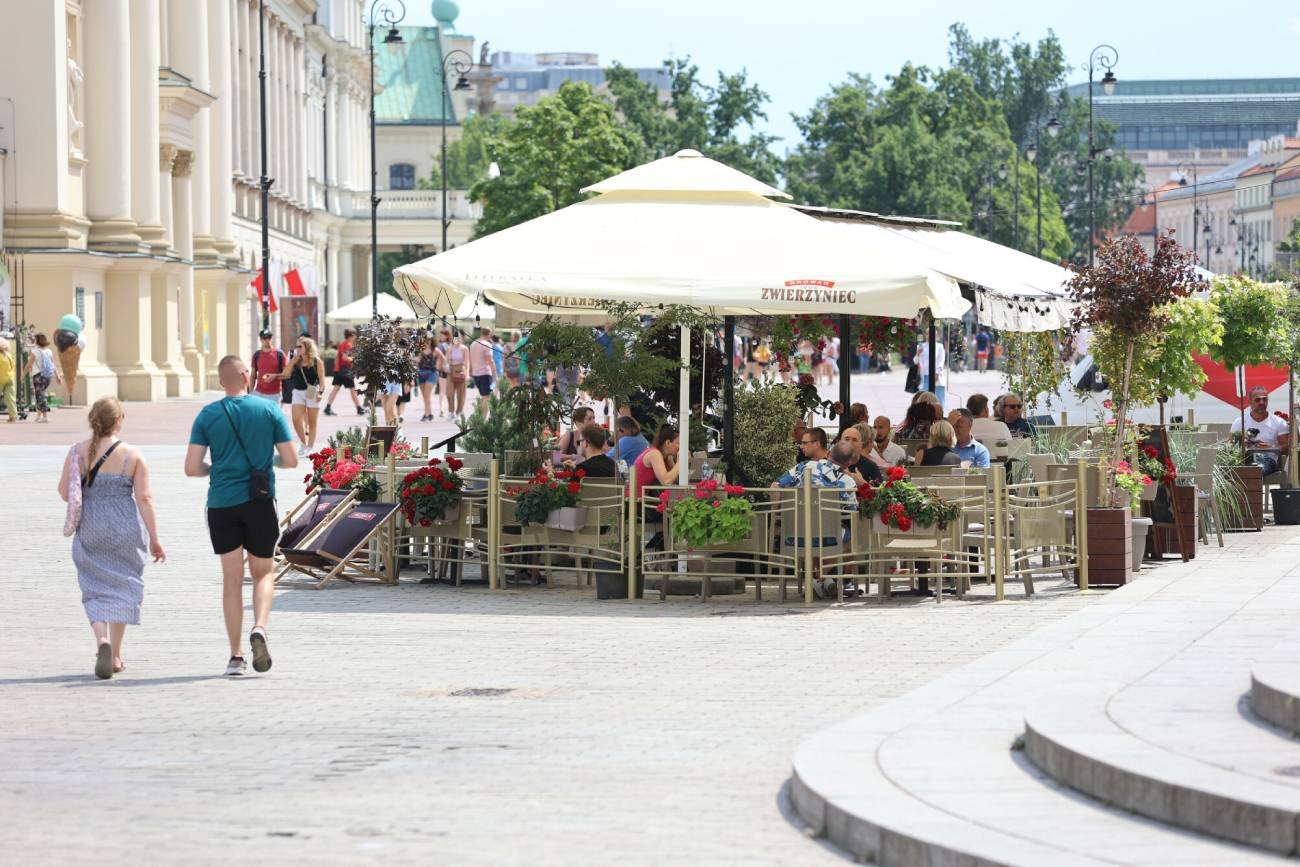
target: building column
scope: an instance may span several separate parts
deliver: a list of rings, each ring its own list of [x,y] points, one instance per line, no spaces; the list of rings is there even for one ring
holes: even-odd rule
[[[129,54],[131,73],[130,83],[131,91],[131,210],[141,238],[155,254],[164,253],[167,247],[161,215],[161,191],[159,175],[154,168],[155,155],[159,147],[159,80],[158,71],[161,61],[160,9],[157,0],[130,3],[131,49]]]
[[[153,362],[153,311],[152,278],[160,263],[155,259],[121,258],[115,262],[116,267],[105,275],[105,333],[108,367],[118,376],[118,395],[120,399],[147,401],[159,399],[166,395],[166,380]]]
[[[210,173],[210,229],[215,248],[223,259],[235,257],[235,245],[233,240],[232,219],[234,207],[232,141],[232,114],[235,90],[232,84],[230,0],[211,0],[207,5],[207,21],[208,33],[214,47],[209,57],[210,92],[217,98],[207,110],[210,115],[209,161]]]
[[[191,79],[194,87],[205,92],[211,92],[208,21],[206,0],[169,0],[169,40],[171,44],[172,66]],[[194,240],[193,259],[204,263],[215,263],[218,255],[213,243],[210,212],[212,167],[213,154],[211,144],[212,113],[215,109],[215,103],[207,108],[199,110],[193,118],[191,127],[195,144],[192,159],[192,174],[190,183],[192,232]]]
[[[190,392],[200,391],[205,385],[205,359],[195,339],[204,339],[199,307],[196,303],[196,288],[194,267],[190,264],[180,275],[178,304],[179,312],[179,326],[182,360],[190,381]],[[193,167],[193,154],[189,150],[176,153],[171,173],[171,181],[173,204],[173,236],[176,255],[183,260],[193,260],[193,250],[191,178]]]
[[[206,361],[206,388],[215,390],[220,388],[218,369],[219,361],[229,352],[226,283],[230,273],[222,269],[209,268],[196,270],[195,280],[206,328],[207,343],[204,353]]]
[[[88,244],[94,249],[118,252],[140,252],[141,244],[132,215],[131,162],[131,17],[128,0],[105,0],[85,5],[84,11],[85,65],[90,72],[85,82],[86,213],[92,222]]]
[[[159,187],[160,221],[163,228],[163,253],[174,249],[175,230],[174,225],[172,179],[172,167],[178,151],[174,145],[162,143],[159,147]]]

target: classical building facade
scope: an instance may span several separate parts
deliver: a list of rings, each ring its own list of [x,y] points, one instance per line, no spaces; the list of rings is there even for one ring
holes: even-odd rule
[[[0,8],[0,244],[13,271],[10,318],[49,332],[65,313],[76,312],[85,322],[82,378],[72,399],[79,404],[109,393],[133,400],[187,395],[215,385],[215,362],[227,353],[249,354],[261,318],[260,302],[249,287],[260,261],[259,0],[23,0]],[[270,247],[269,280],[284,295],[283,273],[294,269],[323,312],[370,291],[369,37],[364,0],[265,0],[265,30]],[[440,229],[439,194],[418,190],[380,195],[380,247],[434,239]],[[472,229],[473,211],[458,190],[453,235],[467,239]],[[390,175],[380,172],[378,187],[387,188]]]

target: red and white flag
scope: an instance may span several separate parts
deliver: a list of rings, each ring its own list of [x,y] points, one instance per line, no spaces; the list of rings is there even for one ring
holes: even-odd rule
[[[296,268],[288,271],[283,275],[290,295],[299,296],[307,296],[306,290],[298,270]]]
[[[274,313],[278,311],[278,306],[275,296],[268,283],[264,291],[263,286],[262,273],[259,271],[258,275],[250,284],[258,294],[259,300],[265,299],[269,305],[269,312]]]

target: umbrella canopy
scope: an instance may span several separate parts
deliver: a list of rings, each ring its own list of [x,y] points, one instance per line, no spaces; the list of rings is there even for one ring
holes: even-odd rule
[[[847,242],[883,233],[895,234],[917,245],[918,253],[932,268],[973,288],[979,321],[1001,330],[1028,332],[1053,330],[1069,326],[1075,306],[1066,287],[1072,275],[1069,270],[1014,249],[959,231],[959,223],[887,216],[865,212],[805,206],[792,206],[799,211],[817,217],[844,234]]]
[[[372,298],[363,297],[325,314],[326,322],[332,325],[351,325],[369,323],[372,318]],[[381,316],[392,317],[400,317],[405,325],[415,325],[417,318],[415,312],[403,301],[387,293],[380,293],[377,298],[378,312]]]
[[[398,289],[419,315],[451,315],[465,297],[479,294],[535,320],[552,313],[598,324],[602,301],[640,301],[649,311],[661,304],[684,304],[722,315],[781,314],[859,314],[910,317],[927,308],[938,318],[958,318],[969,308],[955,280],[927,266],[915,245],[888,232],[845,245],[843,237],[816,219],[771,201],[782,192],[688,149],[590,186],[593,198],[395,270]]]

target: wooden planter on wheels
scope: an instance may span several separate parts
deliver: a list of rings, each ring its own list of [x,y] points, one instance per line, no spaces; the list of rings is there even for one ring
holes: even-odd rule
[[[1241,490],[1230,492],[1228,496],[1237,499],[1241,508],[1235,511],[1243,512],[1240,519],[1228,515],[1225,524],[1225,530],[1262,530],[1263,524],[1264,500],[1263,467],[1251,464],[1246,464],[1232,467],[1230,473]]]
[[[1128,508],[1089,508],[1087,512],[1088,578],[1090,586],[1123,586],[1132,579],[1132,538],[1131,513]]]

